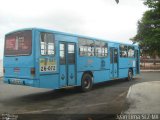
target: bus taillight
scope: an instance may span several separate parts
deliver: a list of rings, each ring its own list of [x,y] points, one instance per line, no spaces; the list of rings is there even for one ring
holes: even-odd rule
[[[33,75],[34,77],[35,73],[35,68],[31,68],[30,71],[31,75]]]

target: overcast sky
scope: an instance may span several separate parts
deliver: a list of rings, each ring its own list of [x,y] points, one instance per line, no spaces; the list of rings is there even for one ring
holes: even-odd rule
[[[66,32],[80,34],[88,36],[100,38],[108,40],[119,41],[121,42],[132,43],[128,40],[135,35],[137,30],[137,21],[141,18],[143,14],[147,9],[143,4],[143,0],[120,0],[120,4],[116,4],[115,0],[0,0],[0,60],[3,56],[4,36],[7,32],[18,29],[32,27],[37,27],[44,28]]]

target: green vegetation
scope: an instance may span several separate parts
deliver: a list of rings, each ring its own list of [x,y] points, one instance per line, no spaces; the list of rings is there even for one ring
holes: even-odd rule
[[[115,0],[117,3],[118,5],[119,1],[119,0]]]
[[[144,5],[148,6],[149,10],[144,13],[142,19],[138,21],[138,24],[137,35],[130,39],[135,43],[139,43],[140,47],[148,54],[155,58],[157,54],[158,55],[160,56],[160,0],[144,0]]]

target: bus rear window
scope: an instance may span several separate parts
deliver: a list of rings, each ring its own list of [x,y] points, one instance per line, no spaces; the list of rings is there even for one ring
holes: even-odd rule
[[[24,30],[26,31],[22,31],[13,33],[6,35],[5,40],[5,48],[4,52],[5,56],[15,56],[26,55],[30,55],[32,50],[32,31],[30,30]]]

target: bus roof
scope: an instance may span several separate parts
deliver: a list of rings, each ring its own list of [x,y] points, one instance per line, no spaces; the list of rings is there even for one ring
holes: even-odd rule
[[[128,45],[137,46],[139,45],[132,44],[121,42],[114,41],[108,40],[97,38],[92,37],[88,36],[90,37],[83,35],[76,34],[70,33],[62,32],[54,30],[46,29],[42,28],[38,28],[34,27],[36,28],[28,28],[18,29],[14,31],[12,31],[6,34],[6,35],[9,34],[20,31],[27,30],[35,30],[33,29],[42,31],[46,32],[58,33],[57,34],[72,36],[75,37],[80,37],[88,39],[99,40],[101,40],[107,42],[121,44]]]

